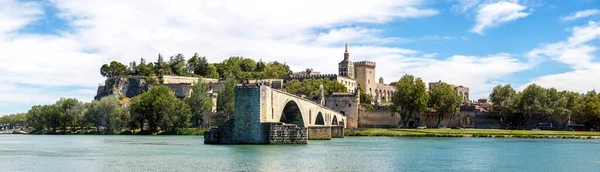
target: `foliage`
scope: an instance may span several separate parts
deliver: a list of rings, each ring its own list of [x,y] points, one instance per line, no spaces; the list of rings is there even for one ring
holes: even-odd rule
[[[181,100],[177,98],[171,93],[169,88],[165,86],[157,86],[150,89],[149,91],[135,97],[132,102],[131,106],[132,121],[136,121],[129,123],[131,128],[140,126],[143,132],[143,127],[146,122],[149,128],[149,132],[154,133],[158,131],[159,127],[164,130],[168,131],[172,131],[178,128],[184,128],[188,126],[191,115],[189,106]]]
[[[391,111],[394,112],[400,113],[402,122],[404,127],[407,127],[408,123],[409,115],[417,113],[417,114],[421,114],[426,110],[428,101],[429,101],[429,96],[426,90],[425,84],[421,78],[416,78],[411,75],[405,75],[397,82],[396,91],[392,98],[392,102]]]
[[[261,61],[257,62],[252,59],[248,58],[234,56],[227,59],[220,63],[208,63],[207,57],[202,57],[196,53],[189,60],[185,60],[184,54],[179,54],[172,56],[167,62],[160,53],[156,62],[152,63],[147,63],[145,59],[141,57],[139,64],[134,61],[129,63],[130,66],[128,67],[118,62],[114,61],[109,64],[102,65],[101,70],[101,75],[109,78],[112,77],[128,75],[134,75],[151,78],[162,78],[163,75],[170,75],[211,78],[218,78],[223,79],[232,74],[236,80],[249,79],[266,79],[281,78],[292,73],[288,65],[276,61],[267,63]]]
[[[459,109],[462,98],[451,86],[445,83],[442,83],[430,90],[429,95],[430,93],[430,98],[428,102],[429,107],[435,110],[438,120],[437,126],[439,127],[441,119],[453,116],[459,113]]]
[[[129,73],[128,67],[121,63],[116,61],[113,61],[109,64],[105,64],[101,66],[100,71],[102,76],[109,78],[119,76],[128,75]]]
[[[535,115],[541,115],[546,114],[548,105],[547,101],[549,100],[545,88],[535,84],[531,84],[524,89],[520,94],[520,99],[519,103],[517,107],[521,112],[525,120],[526,125],[529,125],[531,118]]]
[[[372,97],[365,92],[364,89],[360,86],[358,86],[358,88],[360,92],[360,103],[365,104],[371,104],[373,101]]]
[[[516,91],[509,84],[507,85],[500,85],[496,86],[490,94],[490,98],[491,102],[495,102],[492,105],[492,109],[497,112],[501,115],[506,117],[506,116],[515,112],[514,104],[516,101]]]
[[[207,85],[201,82],[203,78],[199,78],[195,85],[193,86],[192,90],[193,90],[190,96],[186,101],[186,102],[189,106],[191,108],[192,118],[192,126],[195,127],[199,127],[203,123],[202,118],[202,114],[209,111],[213,108],[214,104],[211,97],[208,93],[209,89]]]
[[[320,85],[323,85],[324,90],[327,95],[331,94],[335,92],[346,92],[347,88],[342,84],[336,81],[325,78],[320,79],[308,78],[310,79],[305,79],[301,82],[297,80],[293,80],[289,81],[285,84],[286,91],[292,94],[301,95],[305,95],[309,97],[318,97],[320,92]]]
[[[234,90],[236,83],[236,79],[235,81],[234,76],[231,76],[227,77],[226,82],[223,88],[219,94],[218,93],[217,102],[217,112],[222,114],[226,116],[228,118],[226,119],[231,119],[233,117],[234,107],[235,109],[234,102]]]

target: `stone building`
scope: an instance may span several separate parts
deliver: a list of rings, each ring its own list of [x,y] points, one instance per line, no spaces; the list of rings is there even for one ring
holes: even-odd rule
[[[470,101],[469,96],[469,87],[465,87],[461,85],[458,86],[450,84],[457,93],[463,98],[463,102],[467,102]],[[442,83],[442,81],[440,80],[437,82],[430,82],[429,85],[429,90],[433,89],[433,88]]]
[[[385,84],[383,78],[376,79],[376,63],[368,61],[352,62],[350,59],[350,54],[348,50],[348,45],[346,44],[343,60],[338,64],[338,74],[322,74],[311,69],[306,70],[301,72],[297,72],[292,75],[283,78],[286,82],[290,80],[296,79],[300,81],[310,78],[320,79],[321,78],[328,78],[332,80],[335,80],[347,87],[347,93],[354,93],[358,86],[361,86],[365,92],[373,98],[375,102],[381,105],[391,101],[391,97],[395,91],[395,86]]]

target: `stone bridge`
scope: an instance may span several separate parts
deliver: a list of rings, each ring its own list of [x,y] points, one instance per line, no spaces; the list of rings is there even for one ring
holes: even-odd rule
[[[343,137],[343,130],[347,121],[346,116],[315,102],[305,99],[289,93],[263,86],[239,86],[235,88],[235,102],[234,119],[227,122],[218,128],[212,129],[205,134],[205,143],[220,144],[286,144],[290,143],[301,144],[306,144],[308,139],[329,139],[339,137]]]

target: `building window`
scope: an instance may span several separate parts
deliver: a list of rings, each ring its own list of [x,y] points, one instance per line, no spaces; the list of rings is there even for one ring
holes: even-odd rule
[[[348,107],[351,107],[351,105],[350,103]]]
[[[338,104],[336,104],[336,107],[338,107]]]

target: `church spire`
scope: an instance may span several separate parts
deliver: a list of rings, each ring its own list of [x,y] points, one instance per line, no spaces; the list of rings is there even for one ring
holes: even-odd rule
[[[346,42],[345,47],[345,53],[348,53],[348,44]]]

